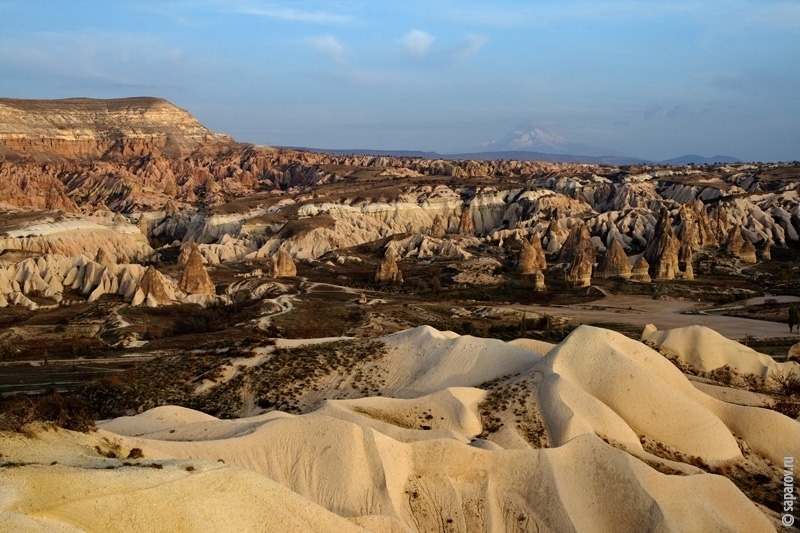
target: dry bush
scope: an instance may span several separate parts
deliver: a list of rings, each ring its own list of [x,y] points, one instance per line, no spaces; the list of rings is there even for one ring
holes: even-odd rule
[[[86,432],[95,429],[96,415],[87,402],[75,395],[65,395],[55,392],[49,394],[38,396],[17,395],[3,400],[0,404],[0,431],[7,431],[22,432],[27,425],[36,422],[47,422],[63,428],[75,431]]]
[[[794,396],[800,396],[800,374],[792,371],[784,371],[780,370],[771,374],[771,378],[775,383],[780,394],[786,397],[790,398]]]

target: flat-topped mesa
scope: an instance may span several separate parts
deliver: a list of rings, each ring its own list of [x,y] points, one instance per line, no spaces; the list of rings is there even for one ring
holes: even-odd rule
[[[613,278],[615,277],[627,279],[631,278],[632,269],[631,264],[620,242],[616,239],[612,239],[605,253],[602,257],[596,269],[595,276],[601,278]]]
[[[137,97],[105,100],[85,98],[47,100],[0,99],[0,155],[32,158],[39,160],[52,160],[60,157],[73,158],[97,158],[110,154],[125,156],[142,155],[156,152],[174,156],[191,152],[202,143],[217,142],[233,142],[229,137],[217,134],[201,125],[192,115],[163,99],[148,97]]]

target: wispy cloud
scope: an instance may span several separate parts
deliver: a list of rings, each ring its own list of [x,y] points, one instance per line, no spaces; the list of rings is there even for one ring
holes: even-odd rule
[[[202,71],[223,68],[212,58],[199,58],[188,55],[178,47],[168,45],[159,39],[148,35],[95,32],[39,32],[15,39],[0,39],[0,70],[8,74],[61,86],[90,86],[93,91],[114,88],[138,88],[147,90],[185,84]]]
[[[463,42],[458,45],[455,50],[455,56],[460,59],[464,59],[477,53],[488,41],[488,37],[484,35],[468,35]]]
[[[661,105],[657,104],[651,104],[645,109],[644,116],[645,120],[651,120],[663,114],[664,109]]]
[[[400,41],[405,53],[410,57],[418,61],[438,65],[447,64],[466,59],[479,51],[488,41],[488,37],[484,35],[468,35],[460,42],[438,46],[433,45],[437,38],[422,30],[413,29],[404,34]]]
[[[428,33],[422,30],[412,29],[405,34],[401,39],[401,43],[404,47],[407,53],[412,56],[418,58],[424,58],[435,38]]]
[[[331,24],[340,24],[350,22],[350,17],[331,13],[323,11],[304,11],[291,8],[278,9],[249,7],[238,10],[239,13],[267,17],[280,20],[287,21],[308,23]]]
[[[304,9],[285,6],[278,3],[267,3],[244,0],[225,1],[221,0],[211,0],[211,4],[219,11],[264,17],[282,21],[291,22],[319,24],[345,24],[353,21],[351,16],[322,9]]]
[[[520,4],[505,2],[472,4],[465,7],[461,5],[453,6],[443,16],[458,22],[478,26],[508,28],[515,27],[546,26],[567,21],[597,21],[613,19],[642,19],[662,17],[672,15],[685,15],[698,11],[700,4],[694,1],[676,2],[655,2],[626,0],[611,2],[593,2],[587,1]]]
[[[337,61],[342,61],[345,48],[339,41],[337,38],[331,35],[326,35],[308,38],[309,45],[316,50],[321,53],[328,56]]]
[[[689,106],[685,104],[678,104],[665,114],[667,117],[673,119],[680,119],[691,118],[695,116],[695,114]]]

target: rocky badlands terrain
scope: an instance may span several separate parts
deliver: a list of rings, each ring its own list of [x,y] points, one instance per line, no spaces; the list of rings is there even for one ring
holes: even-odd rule
[[[12,531],[567,531],[780,531],[784,457],[800,455],[800,339],[800,167],[799,163],[617,167],[587,164],[330,155],[244,144],[206,129],[187,112],[156,98],[42,101],[0,99],[0,512],[0,529]]]

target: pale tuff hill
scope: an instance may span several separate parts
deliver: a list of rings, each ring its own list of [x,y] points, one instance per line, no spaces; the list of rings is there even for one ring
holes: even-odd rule
[[[0,469],[0,483],[11,490],[0,503],[0,528],[58,531],[67,528],[131,531],[154,526],[193,531],[236,530],[417,532],[592,531],[775,531],[775,514],[747,499],[762,486],[777,494],[780,473],[773,465],[798,449],[800,423],[773,411],[728,403],[702,393],[665,357],[645,345],[608,330],[582,326],[556,347],[544,344],[504,343],[420,327],[381,338],[388,352],[371,362],[370,373],[382,376],[384,395],[346,400],[329,399],[347,388],[342,383],[324,392],[329,397],[314,410],[298,416],[275,410],[244,418],[223,420],[182,407],[163,406],[135,415],[101,422],[99,432],[87,436],[64,431],[40,431],[35,438],[0,434],[4,462],[18,467]],[[325,385],[325,376],[315,374],[303,386],[315,390]],[[265,357],[261,365],[276,365],[277,358]],[[732,355],[729,363],[749,356],[744,352]]]

